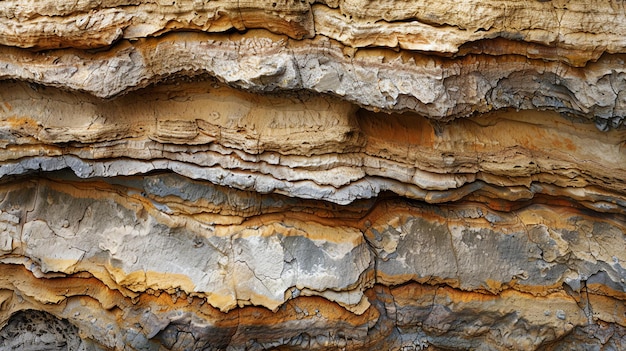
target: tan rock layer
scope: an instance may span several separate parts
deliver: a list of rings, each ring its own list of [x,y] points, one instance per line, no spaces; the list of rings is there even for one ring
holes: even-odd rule
[[[391,198],[332,209],[313,200],[285,210],[291,200],[277,196],[235,191],[200,182],[188,183],[181,177],[164,174],[151,176],[82,182],[62,173],[51,179],[36,178],[5,183],[0,209],[3,231],[0,235],[0,263],[23,265],[41,278],[85,272],[132,299],[148,291],[180,292],[204,298],[211,305],[223,311],[251,304],[276,310],[295,295],[322,296],[357,314],[363,314],[371,303],[364,295],[366,290],[376,283],[394,286],[412,281],[495,294],[511,289],[541,297],[556,291],[580,292],[591,290],[612,300],[625,299],[623,278],[625,215],[602,216],[587,210],[561,206],[558,201],[502,212],[471,202],[434,206]],[[196,207],[180,206],[181,203],[193,203]],[[142,245],[149,236],[150,245]]]
[[[76,326],[84,342],[113,349],[139,349],[148,345],[160,345],[172,349],[211,347],[239,349],[281,347],[285,349],[399,349],[403,347],[465,349],[487,344],[497,350],[554,348],[563,343],[601,344],[619,348],[625,325],[623,269],[626,220],[623,215],[604,216],[585,210],[565,206],[559,197],[533,205],[501,212],[468,201],[436,206],[390,198],[341,206],[217,187],[170,174],[79,180],[70,173],[49,173],[50,179],[33,177],[4,181],[2,186],[0,250],[0,323],[9,323],[15,311],[43,310]],[[149,236],[150,245],[142,245]]]
[[[579,301],[563,292],[552,293],[540,298],[513,291],[506,291],[498,295],[486,295],[449,288],[412,283],[391,289],[378,285],[365,292],[372,304],[362,315],[351,314],[341,307],[318,297],[295,297],[274,313],[260,307],[244,307],[228,314],[215,310],[201,298],[158,291],[131,299],[121,295],[87,274],[45,279],[37,278],[20,266],[0,265],[0,310],[5,317],[17,311],[40,310],[66,320],[78,327],[78,331],[89,345],[107,348],[129,348],[142,345],[172,349],[194,348],[225,349],[278,348],[288,350],[343,350],[416,348],[433,350],[470,348],[490,344],[495,350],[528,349],[544,346],[554,350],[565,345],[558,340],[568,334],[582,342],[598,344],[593,328],[607,331],[600,343],[609,348],[623,346],[624,325],[623,308],[616,310],[614,305],[591,293]],[[501,331],[516,325],[524,325],[524,335],[500,335]],[[593,315],[587,315],[580,304],[593,304]],[[1,326],[10,321],[4,317]],[[0,338],[6,335],[3,328]]]
[[[132,42],[124,41],[105,51],[92,53],[68,49],[47,51],[39,53],[6,47],[0,48],[0,79],[14,79],[69,89],[85,91],[99,97],[111,97],[158,82],[167,77],[207,74],[236,87],[261,92],[303,89],[317,93],[332,94],[373,110],[414,111],[434,119],[443,120],[505,108],[554,110],[596,120],[599,129],[604,130],[622,125],[626,110],[625,80],[619,78],[625,74],[622,55],[606,55],[580,69],[557,62],[547,62],[514,55],[495,56],[487,55],[471,55],[456,59],[439,58],[422,54],[382,49],[347,50],[344,45],[328,39],[294,40],[276,36],[264,31],[249,31],[241,35],[180,33]]]
[[[559,49],[560,55],[553,55],[554,60],[565,60],[578,65],[597,59],[603,53],[625,53],[626,16],[623,6],[606,0],[571,3],[565,0],[525,2],[509,0],[473,1],[389,1],[383,2],[360,0],[307,2],[259,1],[203,1],[177,0],[156,2],[144,1],[79,1],[66,5],[60,5],[52,1],[23,2],[12,0],[0,4],[0,44],[26,48],[48,49],[61,47],[94,48],[106,47],[121,39],[137,39],[178,30],[214,32],[224,32],[230,30],[264,29],[296,39],[324,36],[353,48],[372,47],[384,47],[447,54],[457,53],[463,44],[498,38],[530,43],[527,55],[533,55],[537,49],[532,44],[537,43],[544,47]]]
[[[203,82],[147,88],[111,101],[45,88],[35,91],[23,83],[4,83],[0,97],[1,143],[5,145],[0,172],[3,176],[42,170],[70,169],[82,178],[138,174],[160,170],[173,171],[191,178],[263,193],[275,192],[303,198],[320,199],[346,204],[360,198],[372,198],[385,191],[432,203],[443,203],[469,197],[499,206],[544,195],[570,198],[596,211],[623,213],[626,203],[624,142],[626,135],[623,129],[601,132],[585,120],[565,119],[557,113],[533,111],[500,111],[446,123],[433,122],[421,116],[375,113],[357,109],[350,104],[328,96],[294,93],[284,97],[273,95],[261,96]],[[73,119],[63,119],[71,112]]]

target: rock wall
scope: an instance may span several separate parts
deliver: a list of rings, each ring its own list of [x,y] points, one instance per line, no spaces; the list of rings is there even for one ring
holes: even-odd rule
[[[625,350],[626,342],[626,11],[622,1],[421,0],[417,1],[322,0],[318,1],[78,0],[73,2],[4,0],[0,10],[0,349],[38,350]]]

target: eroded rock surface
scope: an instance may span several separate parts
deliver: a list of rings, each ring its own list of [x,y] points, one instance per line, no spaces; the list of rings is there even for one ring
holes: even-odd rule
[[[614,350],[626,349],[626,126],[626,13],[621,2],[517,1],[322,1],[316,2],[238,1],[13,1],[0,2],[0,349],[125,350]]]

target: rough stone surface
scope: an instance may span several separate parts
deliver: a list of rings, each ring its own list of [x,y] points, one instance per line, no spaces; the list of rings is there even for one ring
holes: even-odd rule
[[[304,2],[262,1],[32,1],[0,1],[0,350],[626,350],[626,59],[626,13],[622,1],[595,1],[405,1],[333,0]]]

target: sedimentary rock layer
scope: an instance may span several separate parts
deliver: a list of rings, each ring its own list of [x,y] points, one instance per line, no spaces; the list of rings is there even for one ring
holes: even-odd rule
[[[626,345],[626,147],[625,12],[621,3],[602,1],[575,4],[565,1],[322,1],[318,2],[138,1],[16,2],[0,1],[0,326],[0,349],[139,350],[503,350],[624,349]]]
[[[203,82],[154,87],[110,101],[104,101],[81,94],[67,93],[48,88],[33,90],[26,84],[6,83],[2,94],[5,119],[0,141],[5,145],[0,175],[17,175],[40,170],[50,171],[69,168],[81,178],[139,174],[154,171],[169,170],[191,178],[262,193],[275,192],[287,195],[347,204],[359,198],[373,198],[383,190],[432,203],[439,203],[476,195],[511,201],[533,198],[537,194],[562,194],[600,211],[621,212],[625,206],[624,128],[601,133],[592,124],[550,112],[504,110],[447,123],[439,123],[415,114],[393,115],[358,110],[350,104],[332,97],[298,93],[260,96],[217,85],[212,87]],[[71,112],[72,119],[63,118]]]
[[[554,58],[579,63],[598,58],[602,53],[622,53],[626,46],[624,17],[625,10],[622,4],[599,0],[574,4],[564,0],[524,2],[508,0],[480,1],[430,1],[408,2],[402,1],[338,0],[309,2],[297,1],[197,1],[183,0],[161,1],[79,1],[62,5],[50,0],[31,2],[8,0],[0,4],[0,11],[4,20],[0,29],[2,45],[26,48],[48,49],[61,47],[92,48],[106,47],[122,39],[136,39],[158,36],[171,31],[189,30],[216,33],[232,30],[264,29],[296,39],[323,36],[353,48],[372,47],[387,47],[446,54],[458,53],[465,44],[498,38],[544,45],[561,50]],[[543,58],[536,46],[531,50],[525,54]]]
[[[181,77],[208,74],[239,88],[261,92],[302,90],[334,95],[372,110],[413,111],[435,119],[445,120],[503,108],[528,109],[549,109],[597,120],[599,129],[622,125],[626,110],[624,74],[624,57],[620,54],[606,55],[582,68],[559,62],[549,62],[516,54],[495,56],[487,54],[469,55],[454,60],[405,51],[396,52],[385,48],[370,48],[356,51],[326,37],[298,41],[263,31],[249,31],[243,34],[215,34],[179,33],[134,42],[124,41],[105,51],[87,52],[70,49],[39,52],[10,48],[0,49],[0,78],[23,80],[41,84],[84,91],[99,97],[107,98],[160,81],[166,77],[177,76]]]
[[[551,342],[595,320],[622,325],[624,317],[623,305],[624,215],[601,219],[585,211],[554,205],[532,205],[509,212],[495,211],[476,203],[463,202],[445,206],[432,206],[389,198],[342,208],[321,208],[316,200],[287,206],[288,198],[216,188],[203,182],[186,184],[179,178],[165,175],[80,181],[68,174],[54,173],[50,179],[16,180],[3,185],[2,219],[10,240],[3,242],[4,311],[41,309],[65,319],[107,348],[129,343],[217,342],[202,325],[208,323],[225,334],[222,346],[242,348],[257,335],[264,346],[293,343],[293,347],[325,346],[320,340],[308,345],[297,337],[314,325],[332,346],[341,346],[336,336],[327,333],[342,324],[346,335],[361,334],[344,342],[351,348],[369,347],[379,343],[398,346],[412,342],[465,348],[492,341],[501,347],[527,348]],[[235,338],[233,328],[254,323],[240,320],[247,311],[265,311],[260,325]],[[183,326],[201,334],[186,341],[159,339]],[[176,194],[200,195],[217,209],[198,201],[195,208],[187,208]],[[493,333],[500,328],[514,329],[524,325],[524,334],[504,338]],[[243,221],[236,209],[257,209]],[[407,340],[390,331],[390,324],[402,329]],[[221,326],[234,310],[238,319]],[[377,324],[387,324],[384,330],[370,330]],[[438,340],[436,334],[450,331],[450,335]],[[228,194],[228,206],[219,200]],[[139,322],[138,330],[125,330]]]

